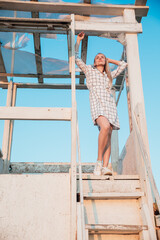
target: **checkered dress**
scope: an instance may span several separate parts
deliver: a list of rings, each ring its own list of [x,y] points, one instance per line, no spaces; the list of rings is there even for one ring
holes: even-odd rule
[[[109,84],[109,77],[108,79],[106,72],[102,73],[96,68],[90,65],[86,65],[79,57],[79,47],[77,43],[75,49],[76,50],[75,54],[77,66],[83,71],[86,77],[86,84],[89,91],[90,106],[92,119],[94,125],[97,125],[96,120],[100,115],[105,116],[112,125],[113,125],[113,129],[116,130],[120,129],[119,119],[118,117],[117,110],[114,98],[112,94],[111,88]],[[123,61],[122,60],[117,68],[117,69],[111,72],[112,78],[116,78],[126,67],[127,63]]]

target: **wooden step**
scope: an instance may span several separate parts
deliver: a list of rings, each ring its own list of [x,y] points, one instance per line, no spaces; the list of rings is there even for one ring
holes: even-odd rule
[[[103,199],[137,199],[145,195],[144,194],[143,192],[132,192],[128,193],[127,191],[127,193],[123,192],[125,193],[119,192],[109,192],[107,193],[84,193],[83,195],[85,200],[86,199],[93,199],[91,200],[96,199],[96,200]]]
[[[96,176],[92,173],[83,173],[82,175],[82,179],[85,180],[106,180],[104,179],[111,180],[137,180],[141,179],[139,177],[139,175],[115,175],[111,176],[107,175]],[[79,178],[79,174],[77,174],[77,181]]]
[[[110,224],[86,224],[85,227],[89,232],[90,233],[95,234],[112,233],[116,233],[133,234],[137,234],[143,230],[148,230],[148,226],[146,225],[126,225]]]

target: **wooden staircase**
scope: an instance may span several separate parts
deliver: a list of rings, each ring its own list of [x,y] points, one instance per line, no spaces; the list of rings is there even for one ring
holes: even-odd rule
[[[117,239],[130,240],[134,239],[135,240],[157,240],[155,229],[154,219],[148,208],[147,201],[145,194],[141,189],[140,179],[138,175],[126,175],[106,176],[102,176],[98,177],[91,174],[83,174],[82,176],[84,207],[85,231],[85,240],[113,240]],[[81,219],[82,215],[81,215],[79,198],[80,194],[79,187],[79,181],[78,179],[77,192],[77,234],[77,240],[83,239],[81,235]]]

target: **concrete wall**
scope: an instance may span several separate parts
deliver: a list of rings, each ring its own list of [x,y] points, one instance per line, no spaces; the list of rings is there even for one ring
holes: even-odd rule
[[[56,174],[20,174],[0,175],[0,240],[33,240],[49,240],[60,239],[69,240],[70,222],[70,183],[69,174],[54,173]]]

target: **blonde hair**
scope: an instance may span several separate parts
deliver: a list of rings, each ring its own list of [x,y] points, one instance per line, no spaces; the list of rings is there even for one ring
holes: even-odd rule
[[[105,55],[101,53],[99,53],[95,56],[94,61],[94,67],[95,65],[95,60],[97,55],[101,54],[105,57],[105,61],[104,70],[102,71],[106,72],[107,76],[109,79],[109,83],[111,88],[112,86],[112,81],[113,81],[110,69],[108,60],[107,59]]]

